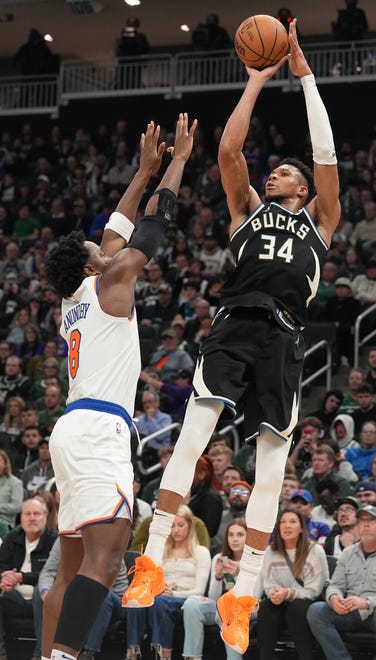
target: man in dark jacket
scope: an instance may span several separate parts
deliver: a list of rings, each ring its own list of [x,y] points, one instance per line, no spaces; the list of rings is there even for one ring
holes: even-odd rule
[[[47,527],[47,509],[45,503],[37,499],[32,498],[23,503],[21,513],[21,525],[9,533],[4,540],[0,548],[0,587],[2,591],[0,601],[0,660],[7,660],[5,645],[6,616],[29,618],[37,614],[38,610],[34,608],[34,587],[38,591],[37,585],[40,572],[49,555],[52,546],[56,537],[56,532]],[[41,631],[42,623],[40,615],[34,617],[35,632],[37,638],[32,660],[39,660],[41,656]]]

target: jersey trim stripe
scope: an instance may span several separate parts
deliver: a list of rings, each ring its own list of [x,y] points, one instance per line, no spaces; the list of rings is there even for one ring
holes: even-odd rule
[[[81,398],[69,404],[68,405],[63,413],[66,414],[74,410],[81,409],[92,410],[98,412],[102,412],[118,416],[120,416],[127,424],[129,428],[132,423],[132,418],[124,408],[118,404],[107,401],[95,399],[82,399]]]

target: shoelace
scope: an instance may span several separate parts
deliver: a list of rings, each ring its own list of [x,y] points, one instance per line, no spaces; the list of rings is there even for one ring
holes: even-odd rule
[[[138,584],[142,582],[146,582],[150,580],[150,576],[152,576],[152,571],[148,570],[143,570],[136,573],[136,566],[132,566],[128,571],[128,575],[131,575],[135,574],[133,578],[131,586],[137,585]]]

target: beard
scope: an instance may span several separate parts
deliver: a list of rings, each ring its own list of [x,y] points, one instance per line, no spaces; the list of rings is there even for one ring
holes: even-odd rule
[[[265,194],[265,198],[264,196],[265,201],[269,203],[272,202],[281,203],[286,198],[280,194]]]

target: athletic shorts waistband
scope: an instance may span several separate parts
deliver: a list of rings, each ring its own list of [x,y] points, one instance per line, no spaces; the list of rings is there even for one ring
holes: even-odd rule
[[[84,399],[80,399],[68,404],[64,412],[66,414],[74,410],[84,409],[107,413],[121,417],[127,424],[129,428],[132,423],[132,419],[124,407],[109,401],[85,398]]]

